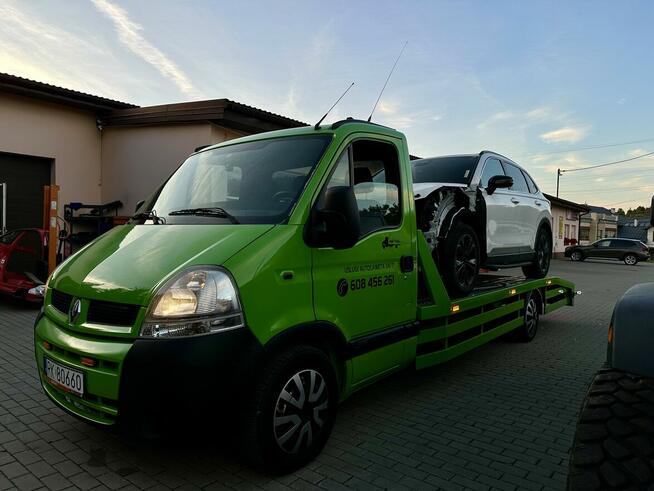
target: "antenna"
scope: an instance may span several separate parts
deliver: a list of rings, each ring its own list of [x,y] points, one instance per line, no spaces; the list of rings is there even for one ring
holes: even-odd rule
[[[405,49],[409,41],[406,41],[396,60],[381,90],[369,117],[368,117],[367,121],[370,122],[374,112],[381,97],[395,69],[397,64]]]
[[[343,93],[329,109],[315,125],[313,129],[318,130],[322,122],[327,116],[331,111],[340,101],[347,93],[355,83],[353,81]]]

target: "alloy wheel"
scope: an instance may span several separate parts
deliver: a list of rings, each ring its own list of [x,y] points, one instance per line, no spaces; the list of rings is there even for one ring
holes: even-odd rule
[[[525,330],[528,338],[532,338],[535,334],[537,328],[539,316],[538,307],[536,302],[534,298],[530,297],[525,309]]]
[[[579,261],[581,258],[581,253],[577,251],[576,251],[572,253],[571,258],[574,261]]]
[[[327,384],[323,377],[317,370],[307,369],[294,374],[283,387],[276,403],[274,415],[273,429],[276,442],[283,451],[290,454],[296,454],[311,447],[318,438],[322,431],[326,421],[329,408],[329,396]]]
[[[632,255],[627,255],[624,260],[627,265],[635,265],[637,261],[636,257]]]
[[[550,257],[549,250],[550,252],[550,247],[547,234],[545,233],[541,233],[539,239],[539,244],[537,254],[537,259],[540,270],[546,272],[549,268]]]
[[[467,234],[463,234],[460,238],[457,244],[455,252],[455,273],[457,282],[464,288],[469,287],[475,280],[477,272],[477,248],[473,237]]]

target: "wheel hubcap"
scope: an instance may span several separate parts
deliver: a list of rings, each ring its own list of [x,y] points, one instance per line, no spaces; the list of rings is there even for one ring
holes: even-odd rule
[[[628,256],[626,259],[627,264],[632,265],[635,263],[635,258],[632,256]]]
[[[536,303],[534,299],[531,297],[526,306],[525,313],[525,326],[528,337],[532,337],[535,333],[537,327],[538,319],[538,315],[539,315]]]
[[[310,448],[315,440],[321,432],[325,423],[329,406],[329,398],[327,385],[320,373],[312,369],[307,369],[299,372],[292,376],[284,386],[276,402],[273,425],[275,439],[280,448],[287,453],[295,454],[304,449]]]
[[[462,235],[456,247],[455,258],[455,273],[457,281],[462,287],[467,288],[474,282],[477,271],[477,249],[473,239],[470,235]]]

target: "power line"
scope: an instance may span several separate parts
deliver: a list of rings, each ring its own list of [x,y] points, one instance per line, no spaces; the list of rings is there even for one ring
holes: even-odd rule
[[[539,153],[525,156],[525,158],[558,154],[589,150],[596,149],[606,148],[630,145],[648,142],[654,141],[654,138],[648,138],[648,139],[626,142],[598,145],[583,147],[579,147],[566,150],[561,150],[544,153]]]
[[[635,160],[652,155],[654,155],[654,152],[650,152],[634,157],[627,159],[617,161],[613,161],[605,163],[587,166],[586,167],[569,169],[560,169],[560,173],[567,172],[572,172],[585,170],[613,165],[631,161]]]
[[[647,190],[652,189],[654,192],[654,185],[647,185],[638,187],[630,188],[603,188],[597,189],[593,188],[584,190],[578,189],[566,191],[561,194],[568,194],[589,193],[598,192],[609,193],[630,191],[634,191]]]

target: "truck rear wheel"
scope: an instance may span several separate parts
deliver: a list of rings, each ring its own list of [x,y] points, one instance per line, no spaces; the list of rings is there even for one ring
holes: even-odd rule
[[[654,482],[654,379],[646,378],[611,369],[601,369],[594,378],[583,403],[572,448],[568,479],[568,491],[585,490],[652,489]]]
[[[525,299],[523,318],[523,325],[516,330],[515,333],[518,340],[525,342],[530,342],[536,337],[539,321],[540,308],[538,294],[531,292]]]
[[[472,227],[464,223],[457,223],[447,236],[442,251],[442,255],[438,259],[437,263],[445,285],[450,297],[455,298],[465,297],[473,290],[479,271],[480,253],[479,242],[476,234]]]
[[[245,458],[257,467],[276,474],[288,473],[307,464],[319,454],[330,436],[335,419],[338,401],[338,386],[334,369],[329,359],[324,352],[311,346],[296,346],[276,356],[268,363],[256,384],[248,405],[243,415],[243,429],[239,445]]]

